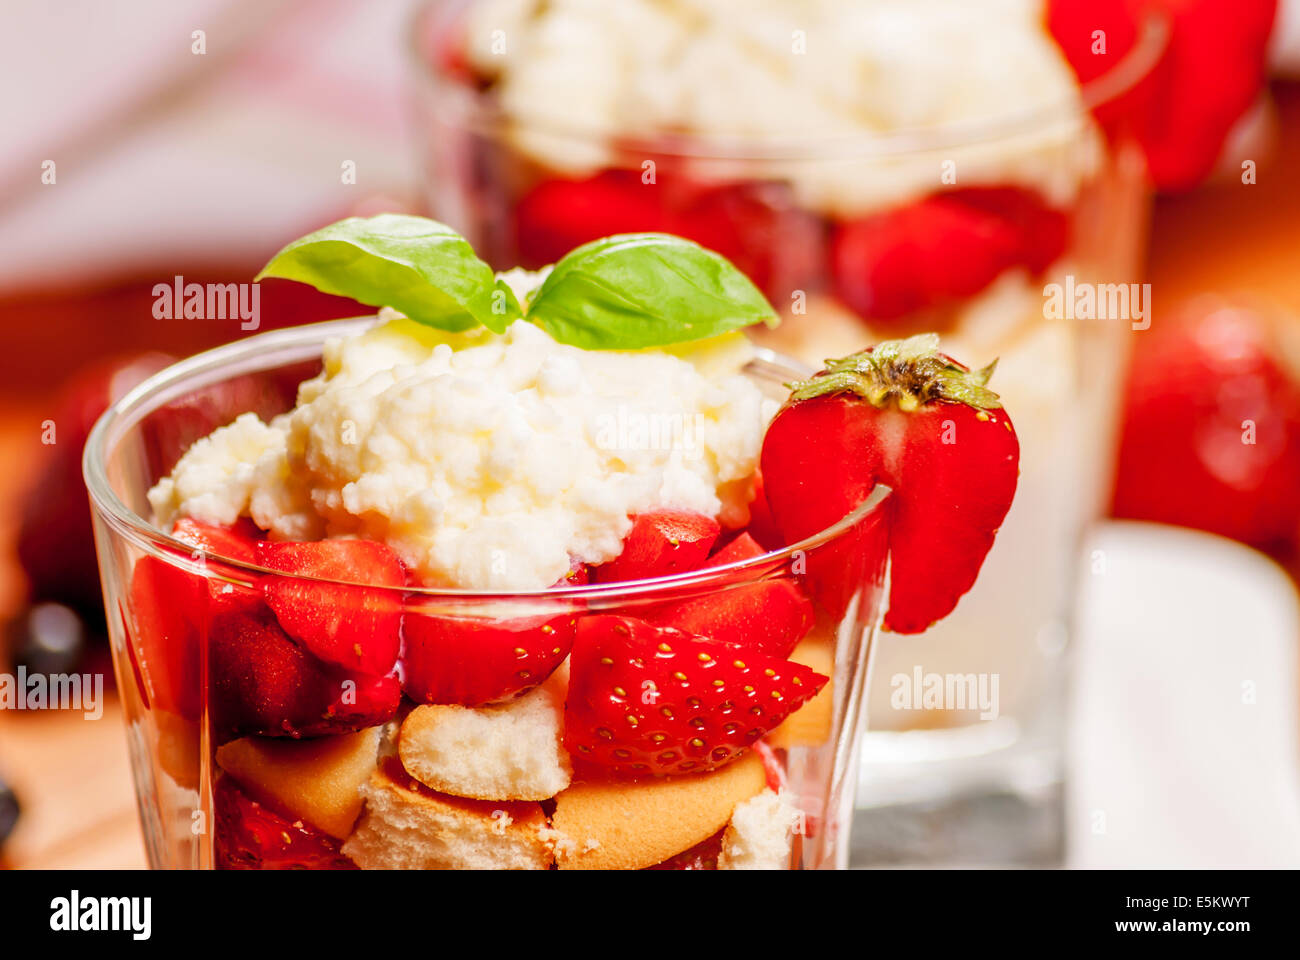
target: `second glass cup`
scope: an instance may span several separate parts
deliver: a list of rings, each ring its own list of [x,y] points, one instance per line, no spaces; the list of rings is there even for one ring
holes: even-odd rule
[[[998,360],[991,385],[1014,413],[1022,451],[1019,491],[978,584],[947,620],[917,637],[881,633],[869,701],[860,862],[1053,862],[1061,855],[1062,711],[1074,571],[1083,528],[1095,515],[1109,477],[1118,386],[1136,313],[1090,319],[1052,300],[1138,280],[1147,201],[1144,164],[1125,127],[1124,104],[1161,55],[1167,34],[1163,22],[1147,22],[1132,53],[1079,91],[1078,100],[1023,114],[873,136],[734,139],[650,128],[632,137],[587,128],[575,109],[570,123],[556,123],[562,104],[543,123],[507,112],[467,54],[466,18],[475,4],[446,0],[428,5],[413,23],[411,47],[418,92],[417,118],[429,211],[463,232],[497,268],[543,265],[579,243],[615,232],[668,229],[721,252],[749,274],[784,315],[780,329],[759,333],[760,341],[813,366],[884,339],[937,330],[947,351],[976,367]],[[992,830],[1002,838],[995,854],[985,840]],[[937,682],[944,696],[925,694]]]

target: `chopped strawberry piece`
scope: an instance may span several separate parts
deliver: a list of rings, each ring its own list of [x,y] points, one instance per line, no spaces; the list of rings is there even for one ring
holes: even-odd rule
[[[643,869],[652,870],[717,870],[722,848],[722,843],[726,828],[724,827],[712,836],[667,860]]]
[[[730,762],[817,693],[827,678],[799,664],[625,617],[602,615],[581,619],[570,660],[571,677],[565,708],[565,746],[581,765],[625,777],[683,774],[714,769]]]
[[[520,265],[533,268],[557,262],[575,247],[606,236],[634,232],[672,231],[672,224],[664,206],[663,190],[656,184],[642,184],[640,171],[606,170],[588,178],[577,180],[546,180],[536,185],[520,199],[514,211]]]
[[[372,675],[386,674],[394,667],[400,646],[401,598],[395,591],[347,585],[320,583],[301,578],[310,577],[370,584],[380,587],[404,587],[405,571],[395,552],[385,544],[362,540],[327,540],[304,543],[257,543],[256,550],[260,565],[296,576],[265,578],[262,585],[265,598],[285,631],[323,661]]]
[[[298,738],[352,732],[386,722],[395,715],[402,693],[397,676],[378,677],[351,673],[322,664],[291,640],[269,612],[258,615],[230,614],[213,619],[209,640],[209,659],[211,714],[219,742],[251,734]]]
[[[655,608],[647,617],[654,624],[732,644],[747,650],[755,650],[773,657],[786,658],[813,626],[815,615],[812,603],[792,580],[775,579],[721,587],[709,595]]]
[[[767,431],[761,456],[769,501],[784,533],[794,542],[830,526],[863,502],[878,482],[891,486],[889,544],[892,589],[884,625],[897,633],[919,633],[950,612],[972,584],[1011,504],[1017,484],[1019,447],[1014,430],[996,395],[984,386],[992,368],[972,373],[937,352],[938,337],[925,335],[888,343],[830,364],[822,375],[795,385],[790,402],[779,412]],[[838,563],[814,565],[810,556],[807,576],[815,595],[834,610],[848,594]]]
[[[708,559],[706,566],[715,567],[757,558],[767,552],[749,533],[745,532],[732,539],[729,543],[718,550]]]
[[[584,562],[574,559],[567,574],[552,586],[557,587],[565,587],[584,586],[590,584],[590,568]]]
[[[404,687],[407,696],[419,703],[458,704],[471,707],[506,700],[543,682],[569,654],[577,622],[572,615],[548,615],[501,619],[439,617],[408,613],[404,625],[405,642],[402,656]]]
[[[721,531],[720,525],[712,518],[692,512],[673,510],[658,510],[637,515],[618,558],[595,569],[599,583],[620,582],[667,576],[696,569],[703,564]]]
[[[200,640],[203,618],[195,613],[205,609],[208,597],[203,578],[185,572],[175,565],[152,555],[138,559],[133,571],[130,592],[130,621],[135,625],[127,640],[132,644],[133,659],[146,701],[150,706],[176,713],[192,721],[200,716]]]
[[[229,776],[221,776],[214,785],[214,855],[216,868],[227,870],[273,870],[278,869],[355,870],[357,866],[341,853],[338,841],[302,822],[282,816],[250,798],[240,790]]]
[[[195,549],[194,559],[203,561],[209,568],[210,576],[204,578],[208,600],[209,615],[214,616],[224,612],[246,611],[262,605],[261,593],[238,587],[222,579],[220,558],[256,565],[258,561],[256,544],[261,542],[260,533],[250,520],[243,518],[232,527],[220,527],[183,517],[174,524],[172,535]],[[245,580],[249,576],[232,570],[230,576]]]

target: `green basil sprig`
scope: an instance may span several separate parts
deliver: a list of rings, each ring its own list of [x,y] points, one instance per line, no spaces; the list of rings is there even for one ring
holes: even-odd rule
[[[474,252],[466,240],[445,225],[420,217],[386,214],[366,219],[349,217],[285,246],[257,276],[300,280],[325,292],[345,296],[373,306],[391,306],[417,322],[456,333],[481,324],[497,334],[521,317],[540,326],[557,341],[590,350],[627,350],[670,345],[716,336],[760,322],[776,325],[776,313],[752,282],[723,257],[681,237],[652,233],[618,235],[578,247],[560,260],[523,309],[512,292]]]
[[[371,306],[390,306],[418,322],[457,333],[481,325],[498,334],[521,315],[521,308],[509,288],[497,282],[490,266],[478,258],[465,238],[441,223],[421,217],[396,214],[383,214],[369,218],[346,218],[294,241],[277,253],[255,278],[276,277],[301,281],[327,293],[345,296]]]

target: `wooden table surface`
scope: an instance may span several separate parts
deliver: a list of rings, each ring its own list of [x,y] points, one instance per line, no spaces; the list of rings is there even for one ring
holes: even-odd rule
[[[145,858],[136,814],[120,708],[111,700],[99,721],[85,720],[80,713],[0,713],[0,770],[19,794],[23,809],[20,824],[4,850],[8,864],[18,867],[144,867]],[[1259,183],[1247,187],[1234,178],[1222,179],[1188,196],[1159,199],[1154,210],[1148,271],[1157,315],[1192,296],[1206,291],[1261,293],[1300,316],[1300,191],[1293,190],[1295,160],[1300,157],[1300,84],[1275,86],[1279,137],[1270,160],[1260,162]],[[22,600],[22,581],[11,554],[19,512],[19,492],[28,478],[19,470],[0,471],[0,614],[11,614]],[[49,404],[0,398],[0,463],[21,464],[29,457]]]

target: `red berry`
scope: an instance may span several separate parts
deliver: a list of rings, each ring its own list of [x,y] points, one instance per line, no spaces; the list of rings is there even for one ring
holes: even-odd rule
[[[658,185],[642,183],[639,172],[624,170],[606,170],[588,178],[577,180],[547,180],[538,184],[521,198],[514,211],[520,265],[533,268],[556,262],[573,249],[590,241],[619,233],[671,231],[670,217],[663,205],[665,197]]]
[[[262,584],[265,599],[286,632],[322,661],[369,674],[386,674],[394,667],[400,646],[401,596],[395,590],[313,582],[307,578],[321,578],[393,588],[405,586],[405,570],[395,552],[385,544],[362,540],[324,540],[305,543],[259,542],[256,547],[259,564],[268,568],[296,575],[291,577],[266,577]]]
[[[214,856],[216,869],[235,870],[312,869],[317,870],[355,870],[357,866],[341,853],[339,841],[299,821],[284,817],[245,795],[228,776],[221,776],[214,785]]]
[[[654,624],[732,644],[747,650],[755,650],[771,656],[785,658],[812,627],[815,619],[813,605],[793,581],[781,579],[717,587],[710,595],[654,608],[646,617]]]
[[[195,613],[206,608],[208,594],[202,578],[187,573],[171,563],[152,556],[144,556],[138,560],[132,574],[130,593],[130,617],[123,620],[135,627],[127,633],[140,690],[146,706],[176,713],[190,720],[198,720],[201,705],[200,640],[203,617]]]
[[[714,519],[697,513],[674,510],[658,510],[638,515],[634,520],[632,529],[625,539],[622,553],[616,559],[594,569],[600,583],[629,581],[667,576],[696,569],[703,564],[720,533],[720,526]]]
[[[950,612],[974,581],[1013,498],[1017,482],[1019,448],[1015,432],[996,395],[983,386],[991,370],[972,373],[937,352],[938,337],[923,335],[904,341],[890,341],[843,361],[833,361],[820,376],[796,385],[790,400],[767,430],[761,456],[768,498],[783,533],[793,542],[829,527],[863,502],[878,482],[891,486],[889,534],[891,589],[885,625],[897,633],[919,633]],[[808,578],[815,595],[834,610],[852,593],[835,564],[813,564],[810,556]]]
[[[1221,308],[1207,314],[1180,318],[1139,338],[1130,371],[1114,502],[1115,515],[1203,529],[1285,556],[1300,537],[1300,377],[1285,361],[1295,348],[1286,344],[1295,335],[1288,323],[1273,323],[1245,309]]]
[[[757,558],[767,552],[748,532],[742,532],[708,558],[705,566],[715,567]]]
[[[819,691],[827,678],[802,665],[719,642],[653,626],[631,618],[601,614],[580,620],[570,662],[571,674],[565,709],[565,745],[580,764],[625,777],[692,773],[715,769],[735,758]]]
[[[506,700],[543,682],[569,654],[575,631],[575,617],[550,615],[502,619],[437,617],[408,613],[404,625],[405,642],[402,656],[404,687],[407,696],[419,703],[458,704],[471,707]]]
[[[899,208],[851,221],[836,228],[832,241],[831,266],[837,295],[853,310],[871,321],[893,321],[982,291],[1003,271],[1016,264],[1021,244],[1014,227],[1000,217],[954,200],[947,194],[938,194]]]
[[[351,732],[383,723],[395,716],[401,697],[400,681],[394,676],[377,677],[343,671],[323,664],[293,642],[269,612],[260,615],[232,614],[214,618],[208,643],[212,721],[220,742],[251,734],[299,738]]]

